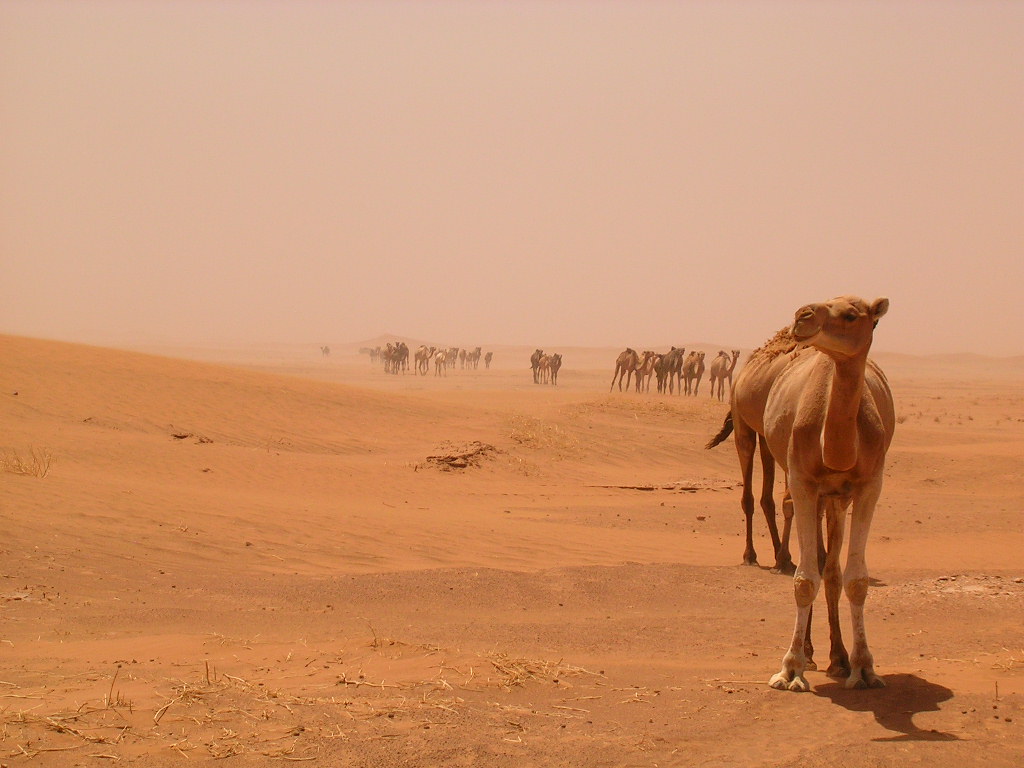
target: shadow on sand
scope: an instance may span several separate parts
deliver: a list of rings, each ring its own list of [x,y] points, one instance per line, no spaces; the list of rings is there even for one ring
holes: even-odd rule
[[[899,735],[878,738],[873,741],[948,741],[959,740],[954,734],[933,730],[922,730],[913,723],[914,715],[923,712],[938,711],[940,703],[953,698],[953,691],[912,674],[885,675],[886,688],[881,690],[848,690],[840,683],[829,683],[814,688],[815,694],[831,700],[834,704],[855,712],[871,712],[882,727]]]

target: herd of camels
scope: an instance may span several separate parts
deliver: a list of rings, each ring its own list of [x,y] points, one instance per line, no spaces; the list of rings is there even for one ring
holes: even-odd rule
[[[457,363],[462,369],[477,369],[482,358],[485,365],[485,369],[489,369],[493,358],[493,352],[482,353],[482,347],[476,347],[472,350],[456,347],[441,348],[434,346],[420,345],[415,353],[413,370],[420,375],[427,375],[433,365],[435,376],[447,376],[447,370],[455,368]],[[371,363],[382,363],[386,373],[398,374],[408,372],[410,352],[408,345],[402,341],[396,341],[383,347],[379,346],[373,348],[365,347],[360,349],[360,353],[369,355]],[[322,350],[329,349],[323,346]]]
[[[762,471],[760,502],[775,551],[775,571],[793,575],[797,615],[792,639],[779,671],[768,682],[773,689],[809,691],[805,671],[816,668],[810,634],[813,601],[824,581],[830,640],[828,675],[843,678],[847,688],[882,688],[885,682],[876,674],[865,631],[864,608],[869,582],[865,556],[870,523],[882,488],[884,461],[896,427],[893,400],[884,372],[868,357],[876,325],[890,305],[885,297],[870,302],[852,295],[800,307],[793,322],[752,353],[732,383],[740,351],[720,352],[710,366],[711,396],[723,399],[726,381],[730,388],[730,409],[719,432],[705,446],[712,449],[733,434],[742,477],[741,507],[746,520],[745,564],[757,565],[752,532],[755,502],[752,481],[755,452],[760,456]],[[617,357],[611,388],[634,385],[637,392],[648,391],[653,377],[660,392],[696,394],[705,369],[704,354],[674,347],[664,354],[628,348]],[[415,356],[416,371],[425,375],[433,360],[437,375],[458,361],[476,368],[482,351],[420,347]],[[562,358],[537,349],[531,357],[534,382],[556,384]],[[402,342],[372,351],[392,373],[408,365],[409,348]],[[848,654],[840,631],[838,602],[844,591],[850,604],[853,644]],[[782,534],[778,529],[773,491],[777,463],[786,478]],[[850,530],[845,569],[839,563],[849,509]],[[800,559],[794,565],[789,544],[795,524]],[[483,359],[489,368],[491,353]]]
[[[620,392],[623,388],[623,378],[628,391],[632,378],[636,392],[649,392],[652,378],[656,379],[658,392],[673,394],[677,389],[680,394],[697,395],[705,370],[705,352],[691,351],[684,359],[685,349],[673,346],[668,353],[661,354],[646,349],[641,355],[631,348],[625,349],[616,359],[610,390],[614,389],[617,381]],[[732,350],[732,355],[721,349],[708,368],[712,397],[723,399],[726,380],[731,390],[733,373],[740,355],[740,350]]]

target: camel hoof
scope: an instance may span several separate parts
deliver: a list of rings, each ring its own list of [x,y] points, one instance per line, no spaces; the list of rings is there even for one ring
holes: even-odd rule
[[[808,657],[805,663],[805,670],[816,671],[818,667],[815,661],[809,657]]]
[[[782,575],[793,575],[796,571],[796,565],[791,561],[781,564],[777,564],[771,569],[771,573]]]
[[[826,675],[832,678],[839,679],[849,679],[851,672],[849,665],[838,664],[832,663],[826,671]]]
[[[747,566],[752,566],[756,567],[759,565],[757,561],[756,557],[750,558],[744,557],[742,565]]]
[[[845,686],[848,689],[876,689],[885,687],[885,682],[871,671],[867,670],[862,670],[851,674],[847,680]]]
[[[803,675],[793,673],[791,678],[789,673],[782,671],[772,676],[769,682],[770,687],[777,690],[787,690],[795,692],[806,692],[810,690],[810,687]]]

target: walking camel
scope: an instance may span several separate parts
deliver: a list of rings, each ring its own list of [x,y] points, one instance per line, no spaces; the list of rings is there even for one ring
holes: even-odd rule
[[[682,377],[685,390],[685,394],[691,394],[696,396],[705,367],[704,362],[705,352],[691,351],[687,356],[682,367]]]
[[[677,386],[680,394],[682,394],[682,371],[685,349],[681,347],[673,347],[663,357],[659,364],[662,370],[658,373],[664,375],[664,382],[659,376],[659,392],[667,391],[672,394]]]
[[[535,349],[535,351],[531,356],[531,365],[534,383],[539,383],[539,370],[540,362],[545,353],[540,349]]]
[[[793,511],[788,492],[783,502],[784,528],[781,538],[776,524],[777,512],[773,496],[775,477],[775,461],[768,448],[764,435],[764,412],[769,391],[775,380],[788,363],[788,355],[801,346],[792,336],[791,329],[787,327],[779,331],[766,343],[752,352],[730,392],[731,406],[721,430],[705,447],[712,448],[724,441],[735,428],[735,444],[740,464],[742,484],[741,506],[746,522],[746,537],[743,559],[744,565],[758,565],[758,560],[753,541],[754,497],[752,487],[753,462],[755,450],[759,448],[762,470],[762,484],[760,503],[772,541],[775,558],[774,572],[793,573],[795,569],[791,559],[789,544]]]
[[[730,392],[732,387],[732,376],[740,354],[740,350],[732,350],[732,358],[722,349],[709,367],[709,381],[712,399],[717,395],[719,401],[723,400],[725,380],[729,382]]]
[[[626,387],[628,392],[632,375],[639,363],[639,357],[633,348],[626,348],[623,352],[619,354],[616,360],[616,366],[609,392],[615,387],[616,377],[618,378],[619,391],[622,391],[622,378],[626,376]]]
[[[829,676],[846,677],[846,688],[884,688],[884,681],[875,674],[864,625],[864,605],[869,581],[865,553],[870,523],[882,487],[885,456],[896,427],[892,396],[882,370],[868,358],[875,325],[888,310],[889,300],[881,297],[870,303],[858,297],[846,296],[798,309],[791,331],[793,341],[802,346],[783,356],[768,389],[763,415],[764,434],[770,451],[787,474],[801,558],[793,581],[797,615],[791,646],[783,658],[782,669],[769,680],[772,688],[795,691],[810,690],[804,674],[809,665],[805,650],[813,601],[824,579],[831,640]],[[854,641],[849,656],[842,640],[838,616],[839,592],[844,590],[849,600]],[[838,564],[845,531],[846,512],[850,505],[850,535],[845,574]],[[820,528],[824,517],[825,538]]]
[[[489,370],[490,366],[493,356],[493,352],[489,351],[484,355],[485,369]]]
[[[434,354],[435,372],[435,376],[447,376],[448,360],[449,354],[444,350],[439,350]]]
[[[654,372],[656,363],[660,357],[657,353],[651,350],[645,350],[640,358],[635,371],[635,383],[637,392],[649,392],[650,380]]]

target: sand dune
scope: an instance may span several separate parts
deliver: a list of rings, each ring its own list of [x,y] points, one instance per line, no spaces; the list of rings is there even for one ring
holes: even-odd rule
[[[312,758],[325,765],[826,765],[841,764],[1017,765],[1024,744],[1023,647],[1024,374],[1019,360],[969,357],[959,361],[880,355],[896,394],[899,424],[867,555],[876,583],[866,606],[877,666],[890,685],[885,691],[845,692],[821,673],[810,674],[814,695],[782,695],[763,684],[778,667],[792,620],[792,584],[764,569],[740,567],[742,530],[733,447],[703,450],[726,410],[712,398],[607,393],[614,350],[568,349],[558,388],[533,385],[525,348],[500,348],[491,371],[454,369],[445,377],[385,374],[344,344],[322,359],[316,347],[162,350],[177,357],[0,336],[0,406],[4,540],[0,590],[4,759],[63,767],[117,758],[154,766],[227,758],[246,766]],[[772,561],[762,520],[755,520],[761,562]],[[814,628],[818,648],[827,647],[822,615]]]

